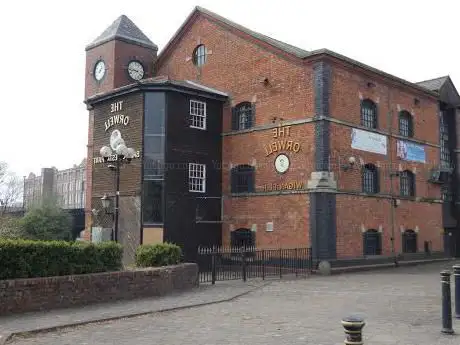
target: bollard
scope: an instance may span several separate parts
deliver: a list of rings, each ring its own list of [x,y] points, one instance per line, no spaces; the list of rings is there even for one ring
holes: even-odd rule
[[[455,317],[460,320],[460,265],[454,265],[453,268],[454,272],[455,292]]]
[[[346,338],[344,342],[345,345],[363,345],[362,329],[365,325],[364,319],[358,316],[350,316],[343,319],[341,323],[345,330]]]
[[[441,272],[442,297],[442,328],[441,332],[447,334],[453,334],[454,332],[452,328],[452,320],[451,299],[450,278],[451,272],[447,270]]]

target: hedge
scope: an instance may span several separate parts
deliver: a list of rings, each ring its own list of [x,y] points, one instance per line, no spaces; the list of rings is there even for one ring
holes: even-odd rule
[[[120,270],[122,266],[122,249],[121,245],[113,242],[106,242],[95,244],[87,242],[45,241],[0,239],[0,280],[9,279],[43,277],[82,274]]]
[[[160,243],[156,244],[143,245],[139,246],[136,251],[136,266],[141,267],[154,267],[172,265],[177,264],[181,261],[182,255],[182,251],[180,247],[174,244],[168,243]]]

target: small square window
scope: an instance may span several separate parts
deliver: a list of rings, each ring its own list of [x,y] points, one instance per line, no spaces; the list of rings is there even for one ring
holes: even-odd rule
[[[193,128],[202,129],[206,129],[206,103],[204,102],[194,100],[190,100],[190,127]]]
[[[189,191],[192,192],[199,192],[204,193],[206,189],[206,166],[203,164],[189,163]]]

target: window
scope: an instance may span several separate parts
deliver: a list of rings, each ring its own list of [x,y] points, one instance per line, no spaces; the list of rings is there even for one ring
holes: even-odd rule
[[[452,193],[449,189],[448,187],[444,186],[441,189],[441,199],[445,202],[452,202],[453,198],[452,197]]]
[[[144,181],[143,194],[143,219],[144,223],[163,223],[163,180],[148,180]]]
[[[374,229],[370,229],[363,233],[363,253],[365,256],[372,255],[381,255],[382,253],[382,248],[381,233]]]
[[[164,158],[165,136],[165,107],[166,109],[165,94],[162,92],[150,92],[145,94],[144,109],[145,117],[144,130],[144,153],[143,157],[144,161],[143,167],[144,173],[144,180],[155,180],[162,179],[164,175]]]
[[[413,173],[411,171],[405,170],[400,173],[400,195],[403,196],[415,196],[415,177]]]
[[[253,232],[248,229],[241,228],[231,232],[231,247],[250,247],[255,246],[255,237]]]
[[[248,102],[243,102],[235,106],[232,110],[232,130],[241,130],[251,128],[254,124],[255,108],[255,104]]]
[[[368,128],[372,129],[376,129],[377,127],[377,108],[376,104],[372,101],[368,99],[366,99],[361,102],[361,125]]]
[[[254,192],[254,167],[247,165],[241,165],[234,167],[231,171],[231,193],[237,193]]]
[[[399,134],[402,136],[409,137],[413,137],[413,119],[411,114],[407,111],[401,111],[399,114]]]
[[[193,62],[195,66],[199,67],[205,64],[206,62],[206,54],[207,56],[206,48],[205,46],[201,44],[196,47],[193,53]]]
[[[372,164],[366,164],[363,169],[362,178],[363,188],[363,192],[365,193],[374,194],[379,192],[379,177],[378,170],[376,166]]]
[[[403,253],[416,253],[417,251],[417,234],[415,231],[411,230],[407,230],[403,232],[402,237],[402,249]]]
[[[195,128],[202,129],[206,129],[206,103],[199,101],[194,100],[190,100],[190,127]]]
[[[451,161],[450,157],[449,144],[448,127],[447,122],[444,116],[444,114],[441,114],[440,121],[440,152],[441,166],[444,167],[450,167],[450,161]]]
[[[205,192],[206,176],[206,165],[202,164],[189,163],[189,191],[194,192]]]

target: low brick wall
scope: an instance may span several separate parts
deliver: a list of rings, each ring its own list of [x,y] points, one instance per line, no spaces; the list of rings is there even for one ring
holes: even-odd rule
[[[132,299],[143,297],[161,296],[177,290],[185,290],[190,289],[198,285],[198,268],[196,264],[189,263],[172,266],[126,271],[68,276],[37,278],[6,280],[0,280],[0,315],[32,311],[46,310],[84,305],[93,303]]]

